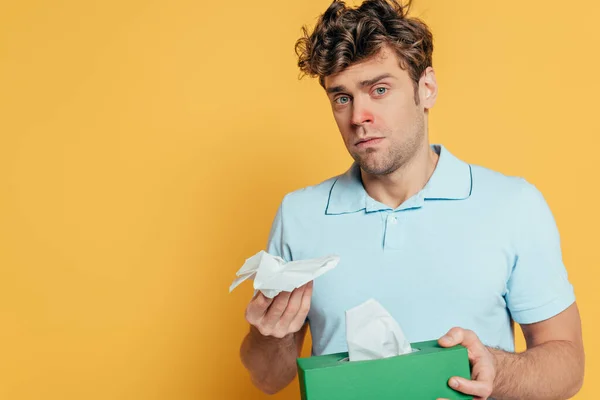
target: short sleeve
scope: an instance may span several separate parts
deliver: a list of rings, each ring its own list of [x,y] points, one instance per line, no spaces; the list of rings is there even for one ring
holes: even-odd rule
[[[267,252],[272,255],[278,256],[282,258],[287,262],[291,261],[291,253],[288,244],[287,245],[284,224],[284,199],[281,203],[276,213],[274,220],[273,220],[267,244]]]
[[[567,272],[562,259],[562,253],[558,229],[551,211],[543,196],[537,188],[524,180],[523,186],[516,203],[513,215],[517,218],[512,222],[515,226],[514,235],[515,260],[511,274],[507,283],[506,301],[513,319],[520,324],[534,323],[548,319],[563,311],[575,301],[574,289],[568,279]]]

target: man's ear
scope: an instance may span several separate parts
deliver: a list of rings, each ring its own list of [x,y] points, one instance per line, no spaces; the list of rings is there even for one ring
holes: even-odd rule
[[[419,89],[420,101],[424,108],[428,109],[432,108],[435,103],[437,97],[438,89],[435,73],[432,67],[428,67],[423,74],[420,79],[419,84]]]

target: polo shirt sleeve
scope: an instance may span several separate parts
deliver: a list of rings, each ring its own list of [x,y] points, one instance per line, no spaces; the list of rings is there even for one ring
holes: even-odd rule
[[[278,209],[272,224],[267,244],[267,252],[272,255],[279,256],[287,262],[292,261],[290,249],[286,241],[286,233],[284,221],[284,207],[285,197]]]
[[[575,301],[574,290],[568,279],[567,272],[563,263],[559,233],[552,213],[542,194],[535,186],[523,180],[523,184],[512,214],[518,219],[513,220],[515,241],[514,245],[515,251],[514,264],[507,285],[506,301],[513,319],[520,324],[530,324],[548,319],[563,311]]]

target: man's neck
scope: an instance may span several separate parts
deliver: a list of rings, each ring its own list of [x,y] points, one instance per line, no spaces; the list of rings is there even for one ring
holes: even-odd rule
[[[421,149],[412,159],[392,173],[388,175],[380,176],[368,174],[361,170],[361,176],[364,187],[369,196],[377,201],[390,207],[395,208],[399,206],[422,189],[428,182],[436,167],[439,156],[429,145]]]

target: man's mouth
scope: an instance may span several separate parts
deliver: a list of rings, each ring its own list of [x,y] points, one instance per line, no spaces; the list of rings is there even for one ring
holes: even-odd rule
[[[360,147],[365,147],[377,144],[383,140],[385,138],[379,137],[367,137],[359,140],[355,143],[355,146]]]

